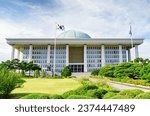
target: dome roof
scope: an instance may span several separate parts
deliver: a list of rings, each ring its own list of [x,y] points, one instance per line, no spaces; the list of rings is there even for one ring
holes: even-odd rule
[[[62,33],[57,37],[60,38],[74,38],[72,39],[76,38],[80,38],[84,39],[85,38],[86,39],[91,38],[89,35],[83,32],[73,30],[70,30],[66,31]]]

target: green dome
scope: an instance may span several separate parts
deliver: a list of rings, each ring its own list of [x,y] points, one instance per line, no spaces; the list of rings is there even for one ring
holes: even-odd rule
[[[89,35],[83,32],[73,30],[69,30],[67,31],[66,31],[62,33],[57,37],[60,38],[74,38],[72,39],[77,38],[86,39],[91,38]]]

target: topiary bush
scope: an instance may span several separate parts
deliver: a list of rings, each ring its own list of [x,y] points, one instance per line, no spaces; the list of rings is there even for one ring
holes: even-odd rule
[[[64,98],[66,98],[70,96],[71,95],[77,95],[77,92],[75,90],[71,90],[66,92],[61,96]]]
[[[107,93],[103,96],[103,99],[110,99],[118,94],[115,92],[109,92]]]
[[[70,95],[70,96],[66,98],[68,99],[94,99],[92,97],[79,95]]]
[[[130,97],[129,96],[125,96],[117,94],[118,95],[116,95],[110,98],[113,99],[129,99]]]
[[[61,72],[61,76],[68,77],[66,76],[71,76],[72,72],[69,66],[65,66],[63,70]]]
[[[102,89],[95,89],[93,90],[88,90],[86,95],[94,98],[102,99],[102,97],[108,92],[106,90]]]
[[[100,70],[99,73],[100,76],[110,77],[114,77],[114,73],[115,67],[114,65],[107,65],[103,66]]]
[[[124,96],[128,96],[130,98],[134,98],[138,95],[142,93],[145,93],[141,90],[136,89],[132,90],[123,90],[118,94]]]
[[[146,93],[142,93],[136,96],[135,99],[150,99],[150,92],[144,92]]]
[[[91,75],[94,75],[95,76],[99,74],[99,69],[94,69],[96,70],[92,70]]]
[[[25,96],[21,97],[21,99],[50,99],[50,96],[48,94],[36,93],[31,93],[33,94],[29,94]]]

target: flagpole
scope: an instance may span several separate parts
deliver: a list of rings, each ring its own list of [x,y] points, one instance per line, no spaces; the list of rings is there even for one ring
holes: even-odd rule
[[[54,65],[53,63],[54,67],[53,65],[54,77],[55,75],[56,69],[55,71],[56,67],[56,36],[57,26],[57,22],[55,25],[55,32],[54,45]]]
[[[134,46],[133,43],[132,30],[131,23],[130,25],[130,30],[129,34],[130,34],[131,46],[131,50]],[[134,63],[134,60],[133,61]]]

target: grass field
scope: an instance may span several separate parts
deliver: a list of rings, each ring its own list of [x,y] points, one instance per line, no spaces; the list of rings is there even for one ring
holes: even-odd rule
[[[26,81],[23,86],[22,88],[18,88],[16,89],[12,92],[13,94],[28,93],[39,93],[54,94],[61,94],[67,91],[75,89],[79,87],[80,86],[81,86],[80,82],[74,79],[51,79],[39,78],[36,78],[32,79],[25,79]]]

